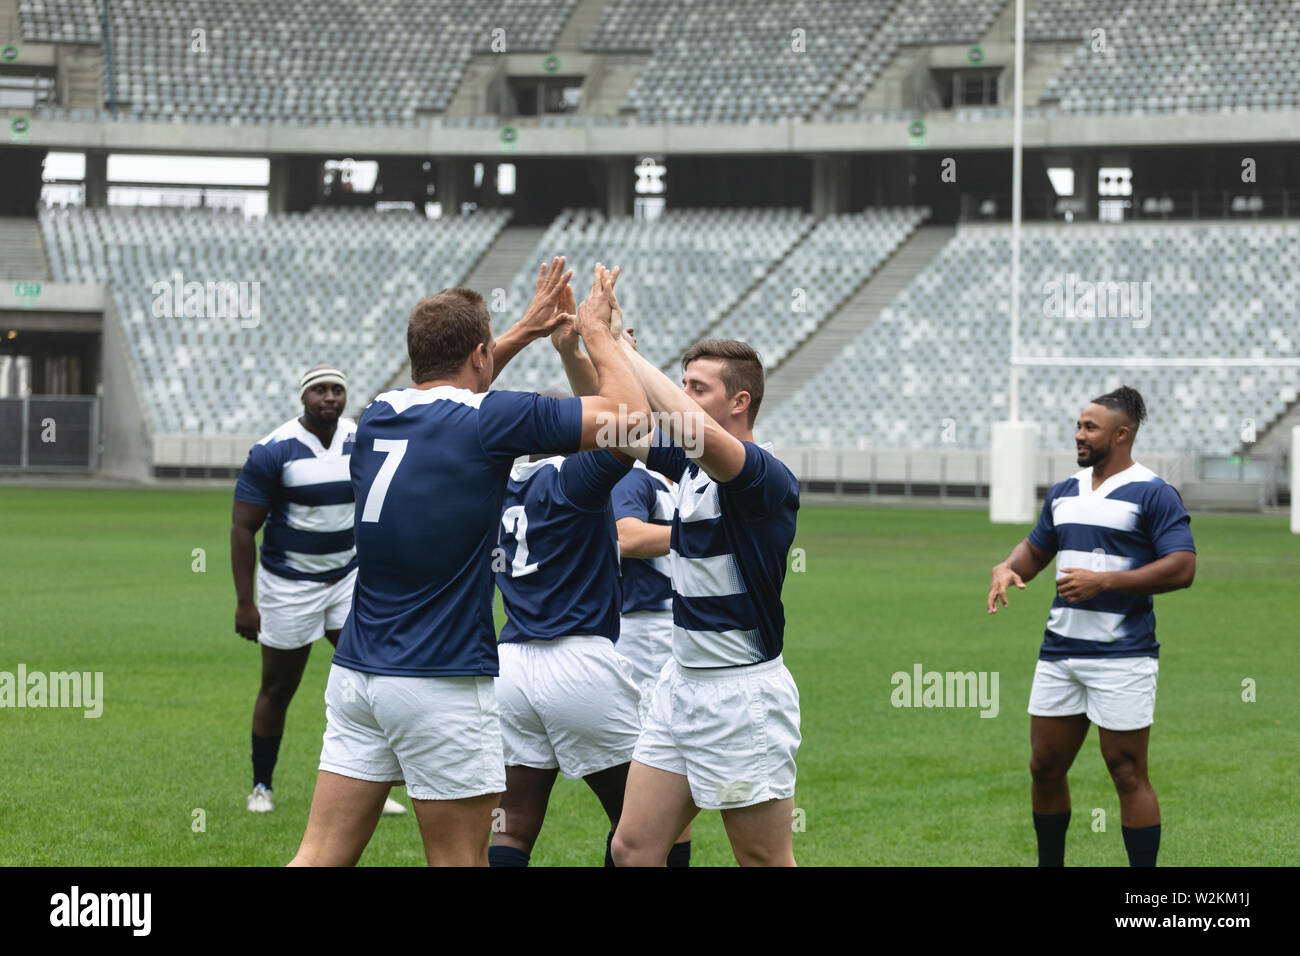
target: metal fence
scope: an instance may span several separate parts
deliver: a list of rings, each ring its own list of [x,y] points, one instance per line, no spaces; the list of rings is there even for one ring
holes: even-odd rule
[[[0,468],[36,471],[91,471],[99,466],[100,407],[98,398],[91,396],[32,396],[0,399]]]

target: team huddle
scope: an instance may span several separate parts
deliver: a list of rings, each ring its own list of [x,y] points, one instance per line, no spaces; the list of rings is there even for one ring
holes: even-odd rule
[[[578,305],[562,256],[543,266],[524,318],[495,339],[483,298],[469,289],[451,288],[417,302],[406,330],[413,386],[379,394],[355,423],[341,417],[347,380],[336,367],[311,368],[300,383],[304,412],[255,445],[236,487],[232,539],[238,633],[263,645],[263,678],[253,719],[253,810],[272,810],[271,779],[287,707],[316,638],[336,644],[325,696],[326,728],[309,820],[293,865],[356,864],[384,813],[406,812],[389,789],[406,785],[430,865],[527,866],[558,774],[586,782],[610,821],[604,861],[609,866],[689,866],[691,822],[701,809],[719,809],[734,856],[741,865],[794,865],[792,826],[800,720],[799,692],[782,659],[785,619],[781,595],[800,502],[798,481],[752,432],[764,391],[764,367],[752,347],[734,340],[704,340],[685,352],[681,387],[639,355],[616,298],[617,273],[597,264],[589,293]],[[1034,822],[1041,866],[1062,864],[1070,806],[1066,774],[1093,721],[1121,800],[1125,844],[1133,865],[1155,865],[1160,816],[1145,764],[1158,668],[1151,594],[1190,586],[1196,564],[1188,517],[1175,490],[1131,458],[1131,444],[1146,411],[1137,392],[1121,388],[1088,404],[1078,426],[1079,474],[1051,489],[1037,528],[992,572],[988,612],[1057,557],[1057,589],[1030,698]],[[503,367],[528,344],[545,336],[558,352],[572,393],[488,390]],[[265,520],[255,604],[253,536]],[[493,616],[494,585],[508,620],[498,637]]]
[[[328,442],[308,431],[316,389],[343,377],[335,368],[302,392],[307,415],[270,434],[258,447],[286,445],[282,506],[270,508],[260,575],[270,561],[320,592],[309,613],[327,637],[338,625],[338,612],[324,591],[355,574],[351,604],[341,625],[326,692],[326,732],[308,826],[295,865],[355,864],[378,823],[392,786],[406,784],[430,864],[526,866],[557,773],[584,779],[601,801],[611,826],[605,852],[607,865],[687,865],[690,823],[700,809],[720,809],[735,857],[742,864],[793,865],[791,818],[799,731],[798,692],[781,656],[785,621],[780,595],[800,497],[794,475],[751,435],[763,388],[763,365],[750,347],[732,340],[699,342],[686,356],[684,389],[638,355],[614,293],[618,274],[597,266],[589,294],[578,306],[561,257],[542,267],[533,300],[521,321],[494,340],[484,301],[469,289],[449,289],[418,302],[407,326],[413,386],[384,393],[368,405],[356,426],[338,419]],[[574,397],[487,390],[502,367],[529,342],[546,335],[561,356]],[[346,458],[354,517],[351,548],[345,546],[339,466]],[[492,611],[494,579],[509,617],[498,642]],[[251,624],[242,591],[237,628]]]

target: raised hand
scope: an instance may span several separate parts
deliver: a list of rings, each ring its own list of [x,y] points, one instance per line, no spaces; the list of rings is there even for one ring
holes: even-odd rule
[[[621,271],[621,267],[617,266],[611,271],[606,271],[604,284],[605,292],[610,302],[611,309],[610,330],[615,339],[622,337],[623,329],[623,314],[614,290],[614,286]]]
[[[533,297],[520,324],[529,335],[535,338],[551,334],[559,324],[563,310],[559,308],[563,294],[573,273],[565,270],[566,257],[560,256],[554,258],[548,267],[544,262],[541,266]]]
[[[585,341],[595,334],[608,332],[610,325],[611,307],[605,280],[608,273],[602,264],[597,263],[594,270],[593,283],[587,298],[577,307],[577,331]]]
[[[576,327],[577,307],[573,290],[571,285],[566,284],[555,309],[556,326],[551,334],[551,341],[556,350],[562,353],[576,351],[580,340]]]

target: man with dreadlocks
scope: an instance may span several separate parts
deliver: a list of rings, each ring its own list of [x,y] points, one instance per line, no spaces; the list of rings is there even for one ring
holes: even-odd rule
[[[1029,701],[1033,816],[1040,866],[1062,866],[1071,805],[1066,775],[1092,723],[1098,724],[1101,752],[1119,794],[1123,839],[1131,866],[1155,866],[1160,837],[1160,816],[1156,794],[1147,776],[1147,752],[1156,694],[1158,647],[1151,595],[1189,587],[1195,575],[1195,551],[1188,514],[1176,489],[1131,457],[1133,442],[1147,412],[1141,395],[1133,388],[1121,387],[1091,401],[1079,417],[1075,439],[1081,471],[1051,488],[1035,529],[993,570],[986,611],[994,615],[1012,583],[1020,590],[1057,555],[1056,594],[1048,618]]]

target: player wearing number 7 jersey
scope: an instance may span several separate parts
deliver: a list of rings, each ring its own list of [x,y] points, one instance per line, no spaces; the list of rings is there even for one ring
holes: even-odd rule
[[[296,865],[348,865],[356,862],[372,834],[391,784],[404,780],[411,796],[429,864],[485,865],[493,811],[506,784],[494,680],[498,667],[492,600],[491,554],[511,464],[520,454],[593,450],[611,428],[643,427],[648,408],[608,326],[611,306],[599,284],[578,309],[577,324],[600,379],[600,395],[559,401],[530,393],[486,391],[501,365],[526,342],[547,334],[563,319],[557,305],[570,276],[559,258],[543,269],[526,317],[495,343],[483,299],[468,289],[448,289],[417,304],[408,324],[407,340],[414,385],[376,397],[361,416],[350,466],[356,502],[357,591],[337,648],[326,692],[327,721],[317,786]]]

